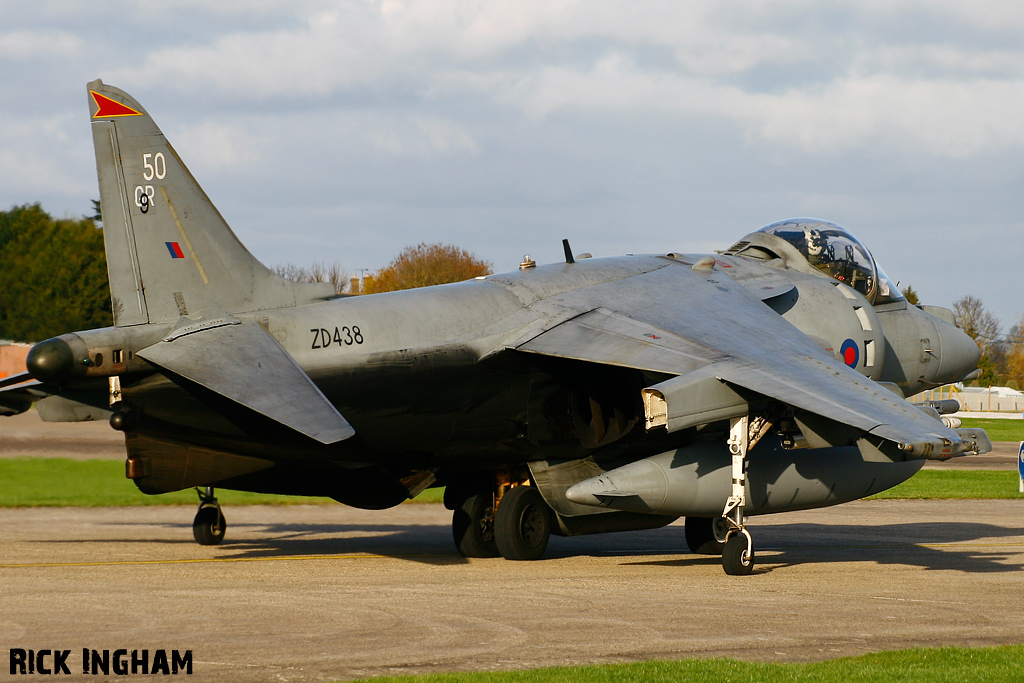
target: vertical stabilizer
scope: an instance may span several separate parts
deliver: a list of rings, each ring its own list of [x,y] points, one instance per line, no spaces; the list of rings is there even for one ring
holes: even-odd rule
[[[127,93],[96,80],[87,86],[101,199],[105,244],[115,324],[121,326],[177,320],[180,316],[201,317],[208,311],[238,313],[285,307],[327,298],[335,293],[330,283],[298,284],[281,278],[261,264],[242,245],[146,111]]]

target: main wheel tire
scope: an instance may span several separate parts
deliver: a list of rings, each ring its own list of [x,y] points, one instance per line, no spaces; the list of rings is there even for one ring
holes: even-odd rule
[[[217,545],[223,540],[226,529],[226,522],[220,507],[216,505],[204,505],[199,508],[193,523],[193,534],[196,542],[202,545]]]
[[[465,557],[482,558],[497,557],[499,553],[495,542],[493,496],[489,494],[474,494],[465,498],[454,507],[452,523],[453,538],[459,553]]]
[[[727,575],[739,576],[751,574],[754,564],[754,553],[752,547],[748,556],[747,547],[747,538],[741,533],[736,533],[729,538],[724,547],[722,556],[723,568]]]
[[[721,518],[691,517],[687,516],[685,520],[685,538],[690,551],[696,554],[721,556],[726,543],[717,541],[714,530],[714,526]]]
[[[502,557],[511,560],[536,560],[543,556],[549,541],[552,522],[552,512],[536,488],[529,486],[517,486],[506,493],[498,506],[495,516],[495,538],[498,550]]]

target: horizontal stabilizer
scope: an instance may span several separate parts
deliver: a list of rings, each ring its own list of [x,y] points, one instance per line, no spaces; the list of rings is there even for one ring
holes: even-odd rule
[[[0,388],[2,388],[19,384],[34,381],[32,375],[27,372],[22,373],[1,378],[0,379]]]
[[[52,395],[56,392],[57,387],[33,380],[27,372],[0,380],[0,416],[13,416],[27,411],[35,402]]]
[[[275,339],[256,323],[223,320],[212,326],[193,325],[189,328],[197,331],[180,334],[171,333],[165,340],[140,351],[137,355],[165,370],[185,378],[275,421],[325,444],[341,441],[354,435],[355,431],[294,360]]]

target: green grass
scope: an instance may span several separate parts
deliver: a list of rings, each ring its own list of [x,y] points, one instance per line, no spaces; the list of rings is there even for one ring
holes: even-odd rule
[[[199,501],[194,489],[158,495],[146,495],[140,492],[133,483],[124,477],[124,461],[102,460],[79,460],[55,458],[2,458],[0,462],[0,507],[36,507],[79,506],[83,507],[194,504]],[[330,498],[321,498],[250,493],[217,489],[217,497],[221,503],[227,505],[273,504],[277,505],[334,503]],[[431,489],[418,496],[416,502],[440,502],[442,494],[440,489]]]
[[[644,683],[797,683],[813,682],[864,683],[1007,683],[1024,679],[1024,646],[1012,645],[992,648],[952,648],[920,649],[875,653],[808,664],[751,663],[725,659],[662,661],[580,667],[566,667],[504,672],[433,674],[420,676],[383,677],[370,679],[374,683],[623,683],[637,681]]]
[[[143,494],[124,476],[123,461],[103,460],[79,460],[52,458],[1,458],[0,463],[0,507],[113,506],[195,504],[198,498],[193,490],[151,496]],[[975,499],[1001,499],[1024,498],[1018,491],[1016,471],[960,470],[923,470],[903,484],[871,498],[878,499],[925,499],[932,498]],[[218,500],[227,505],[270,504],[276,505],[333,503],[330,499],[240,492],[218,489]],[[428,489],[411,502],[437,503],[442,501],[443,489]]]
[[[1005,499],[1024,498],[1024,494],[1019,493],[1018,475],[1016,471],[964,470],[922,470],[907,481],[893,488],[870,497],[869,499]]]
[[[1024,419],[990,419],[962,418],[963,427],[984,428],[991,441],[1017,442],[1024,441]]]

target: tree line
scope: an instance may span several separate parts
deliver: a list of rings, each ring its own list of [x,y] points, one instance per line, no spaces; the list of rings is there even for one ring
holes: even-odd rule
[[[54,219],[36,203],[0,212],[0,339],[29,342],[42,340],[70,331],[109,326],[113,324],[102,232],[94,218]]]
[[[95,215],[78,219],[58,219],[51,216],[38,204],[18,206],[0,212],[0,340],[35,342],[71,331],[105,327],[113,324],[99,203],[94,201]],[[351,278],[339,262],[315,262],[305,267],[288,264],[273,268],[280,275],[295,282],[331,282],[339,294],[367,294],[462,281],[491,272],[491,264],[454,245],[420,243],[406,248],[387,265],[361,278]]]
[[[355,295],[378,293],[458,282],[489,274],[492,268],[491,264],[456,246],[437,243],[429,244],[425,242],[405,248],[385,267],[361,277],[351,277],[337,261],[329,263],[315,261],[308,267],[297,266],[291,263],[273,268],[276,273],[290,280],[298,282],[331,282],[339,294],[346,293]]]
[[[971,295],[967,295],[956,301],[952,307],[958,326],[976,342],[981,353],[979,364],[982,374],[978,381],[979,386],[1008,386],[1015,389],[1024,389],[1024,314],[1016,323],[1011,326],[1005,335],[1001,334],[1001,324],[997,317],[985,308],[980,298]]]
[[[42,340],[70,331],[110,326],[112,318],[98,202],[94,202],[95,216],[76,219],[51,217],[39,204],[19,206],[0,212],[0,339],[29,342]],[[462,281],[491,273],[491,264],[454,245],[422,243],[407,247],[387,265],[360,278],[351,276],[338,262],[315,262],[306,267],[287,264],[273,268],[280,275],[296,282],[331,282],[339,294],[369,294]],[[1003,335],[1000,322],[977,297],[968,294],[952,305],[958,325],[975,340],[982,352],[980,386],[1004,385],[1024,389],[1024,315]],[[919,304],[919,294],[909,286],[902,290],[910,304]]]

